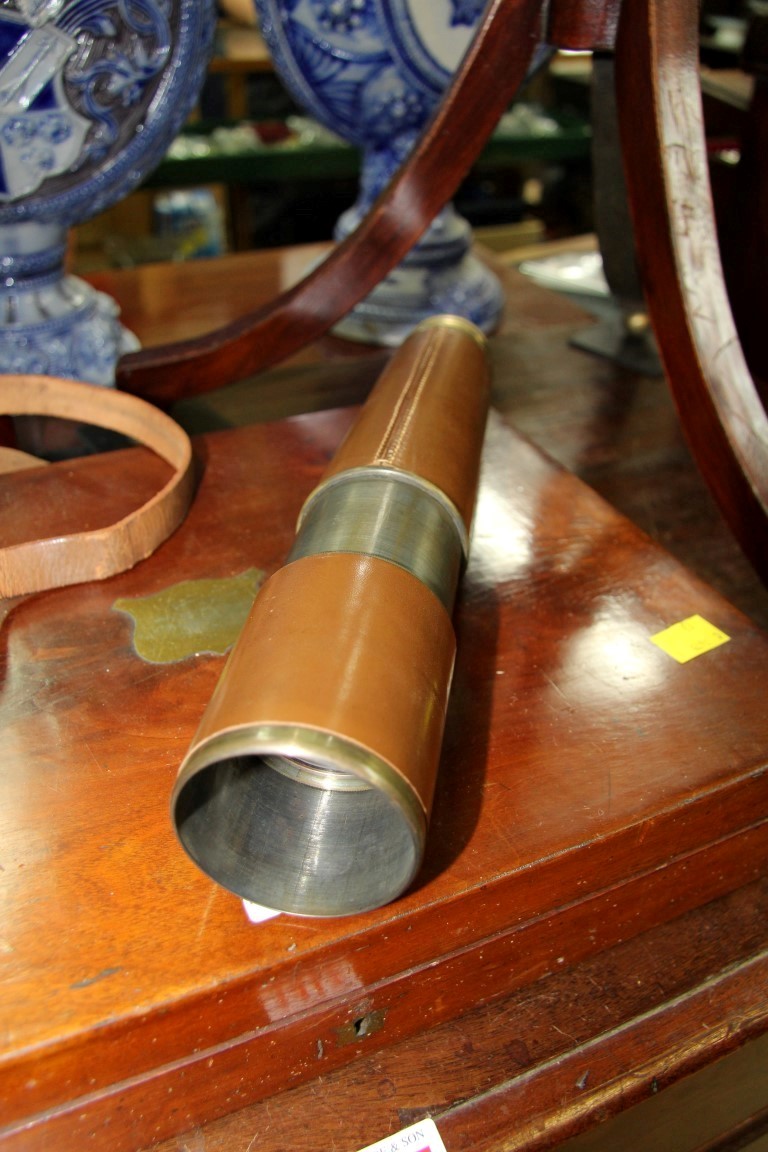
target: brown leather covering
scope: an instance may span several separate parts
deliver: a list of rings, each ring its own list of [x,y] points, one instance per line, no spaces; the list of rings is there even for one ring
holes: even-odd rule
[[[324,475],[323,481],[350,468],[375,466],[388,467],[410,472],[430,482],[452,501],[469,531],[478,480],[480,458],[490,395],[489,368],[482,335],[475,327],[454,317],[436,317],[419,326],[407,339],[380,377],[356,421]]]
[[[220,734],[261,724],[287,724],[335,734],[374,753],[409,783],[426,815],[430,811],[455,653],[455,641],[450,617],[434,595],[412,575],[385,561],[354,554],[326,554],[299,559],[276,572],[261,590],[200,725],[177,783],[177,792],[190,774],[185,767],[203,743]]]

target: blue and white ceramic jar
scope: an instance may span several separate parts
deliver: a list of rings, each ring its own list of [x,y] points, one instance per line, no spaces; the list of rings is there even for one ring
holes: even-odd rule
[[[121,326],[115,301],[64,272],[68,228],[96,214],[135,188],[163,156],[192,107],[204,79],[214,28],[214,0],[2,0],[0,7],[0,371],[63,375],[103,385],[113,384],[118,356],[138,345],[136,339]]]
[[[298,103],[328,127],[363,150],[362,171],[358,201],[337,222],[337,239],[343,239],[356,225],[406,157],[449,82],[469,44],[484,7],[484,0],[254,0],[261,28],[279,74]],[[502,293],[496,277],[470,253],[470,226],[448,205],[402,264],[336,328],[350,338],[391,345],[399,344],[410,329],[428,315],[445,311],[465,316],[487,332],[496,325],[502,305]]]

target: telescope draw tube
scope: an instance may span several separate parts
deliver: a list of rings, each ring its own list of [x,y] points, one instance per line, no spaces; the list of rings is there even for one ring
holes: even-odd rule
[[[391,901],[414,881],[423,857],[455,654],[451,613],[467,550],[489,400],[489,374],[483,334],[470,323],[454,316],[436,316],[419,325],[390,360],[321,481],[302,507],[294,546],[285,565],[263,584],[182,765],[172,796],[172,816],[180,843],[199,867],[221,885],[249,901],[297,915],[329,917],[370,910]]]

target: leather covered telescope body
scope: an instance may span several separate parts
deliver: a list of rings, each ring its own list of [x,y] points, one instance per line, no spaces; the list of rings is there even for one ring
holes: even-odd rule
[[[180,770],[172,798],[173,820],[182,845],[196,863],[217,882],[249,901],[302,916],[336,916],[368,910],[389,902],[411,884],[422,862],[455,654],[451,614],[468,543],[489,399],[489,376],[483,336],[470,322],[442,315],[420,324],[391,359],[319,484],[304,503],[289,560],[262,586]]]

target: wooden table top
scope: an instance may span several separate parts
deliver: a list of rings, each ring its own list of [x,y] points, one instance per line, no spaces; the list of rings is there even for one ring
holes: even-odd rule
[[[259,251],[241,252],[209,260],[143,265],[128,269],[97,271],[86,276],[90,283],[113,296],[119,303],[123,324],[137,333],[145,346],[202,335],[240,317],[253,308],[297,283],[304,274],[331,249],[329,243],[317,243]],[[585,313],[563,298],[543,290],[509,269],[504,261],[497,259],[495,266],[504,281],[507,303],[499,334],[546,329],[562,325],[586,322]],[[302,355],[302,360],[355,355],[362,348],[345,341],[310,346]],[[582,251],[594,248],[595,238],[587,235],[557,246]],[[488,252],[485,257],[493,263],[494,257]],[[542,246],[536,246],[534,252],[543,252]]]
[[[247,922],[241,903],[199,874],[174,841],[167,810],[173,777],[222,668],[222,657],[204,654],[160,666],[141,659],[118,598],[150,595],[187,580],[230,576],[249,567],[274,571],[289,550],[296,513],[353,417],[353,411],[335,409],[207,433],[196,442],[202,481],[187,522],[152,558],[120,577],[7,604],[0,642],[3,659],[0,832],[4,916],[0,948],[0,1147],[138,1149],[201,1128],[222,1148],[284,1149],[312,1124],[351,1152],[430,1111],[450,1148],[499,1148],[517,1123],[521,1147],[541,1147],[541,1117],[550,1117],[550,1144],[651,1093],[665,1054],[668,1081],[764,1032],[768,1018],[765,893],[768,864],[768,637],[579,480],[536,450],[509,422],[514,398],[504,393],[490,419],[472,554],[456,618],[459,655],[427,860],[414,889],[391,906],[363,916],[321,923],[282,916],[257,926]],[[0,478],[4,532],[64,530],[118,515],[156,486],[165,468],[142,450],[132,450]],[[514,281],[520,304],[494,354],[512,376],[578,372],[579,356],[564,344],[572,306],[545,297]],[[334,366],[351,392],[364,393],[376,355],[331,359],[328,347],[271,375],[273,384],[323,401]],[[681,664],[650,641],[659,631],[696,615],[728,635],[727,642]],[[603,1007],[574,1007],[587,973],[604,981]],[[212,423],[258,402],[240,393],[206,409]],[[123,309],[154,308],[131,275]],[[196,314],[179,281],[179,324]],[[534,329],[525,340],[514,332],[528,310]],[[631,985],[641,955],[646,986]],[[279,1092],[281,1123],[268,1119]]]

